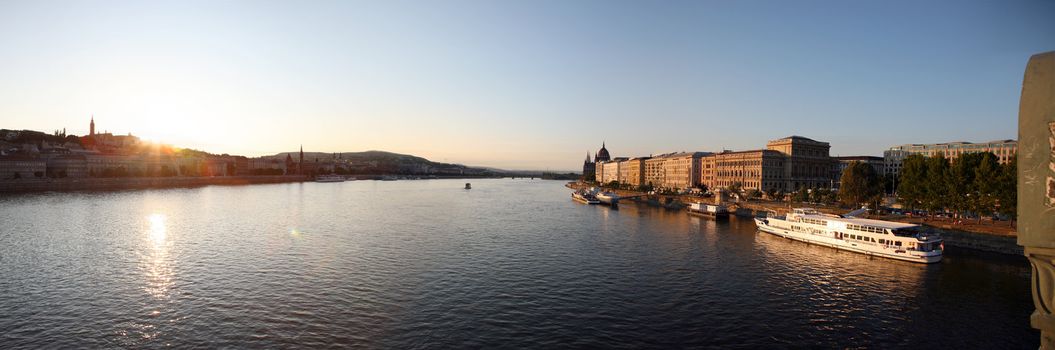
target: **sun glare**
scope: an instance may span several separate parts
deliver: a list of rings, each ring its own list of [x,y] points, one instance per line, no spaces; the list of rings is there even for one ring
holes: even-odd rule
[[[148,219],[150,223],[150,227],[148,233],[149,238],[155,247],[161,246],[166,241],[166,216],[163,214],[156,213],[149,216]]]

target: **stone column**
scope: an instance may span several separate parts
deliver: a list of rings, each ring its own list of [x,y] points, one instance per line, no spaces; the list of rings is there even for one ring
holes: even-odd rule
[[[1035,55],[1030,59],[1025,72],[1019,110],[1018,180],[1018,244],[1024,246],[1024,252],[1032,266],[1032,294],[1036,309],[1030,317],[1031,326],[1041,331],[1041,349],[1055,349],[1055,214],[1055,144],[1055,51]]]

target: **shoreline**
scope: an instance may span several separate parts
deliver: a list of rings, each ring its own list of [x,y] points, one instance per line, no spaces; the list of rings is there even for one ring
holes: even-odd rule
[[[313,182],[313,177],[306,175],[241,175],[237,176],[189,177],[141,177],[95,178],[29,179],[0,181],[0,194],[10,194],[52,192],[98,191],[111,191],[145,189],[178,188],[188,188],[215,185],[228,186],[304,182]],[[357,181],[380,180],[388,175],[346,175],[358,179],[348,181]],[[433,178],[421,178],[421,180],[432,179],[486,179],[495,177],[453,176],[437,176]],[[409,179],[398,179],[403,182]]]
[[[228,186],[243,185],[300,182],[311,181],[309,176],[263,175],[261,176],[226,176],[204,177],[154,177],[98,178],[56,179],[34,180],[6,181],[0,182],[0,193],[9,194],[43,192],[102,191],[168,188],[199,187],[213,185],[224,185]]]
[[[923,221],[919,218],[897,218],[881,217],[882,220],[903,222],[923,225],[936,231],[942,235],[945,244],[952,247],[1011,255],[1022,256],[1024,247],[1017,245],[1017,234],[1003,234],[985,231],[971,231],[958,228],[941,221]],[[636,196],[631,201],[680,211],[691,202],[713,202],[713,198],[708,198],[684,195],[649,195],[636,191],[605,188],[605,190],[613,191],[623,197]],[[759,212],[764,212],[775,209],[788,210],[796,203],[780,202],[746,201],[738,203],[728,203],[732,214],[742,217],[753,217]],[[816,207],[820,210],[838,214],[835,209],[827,207]],[[585,186],[572,183],[568,183],[566,187],[576,189]],[[986,228],[983,226],[975,226],[979,228]]]

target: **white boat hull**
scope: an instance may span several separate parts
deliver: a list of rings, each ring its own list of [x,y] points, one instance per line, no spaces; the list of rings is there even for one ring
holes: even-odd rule
[[[854,242],[827,236],[822,236],[799,232],[792,231],[767,224],[764,219],[754,218],[756,225],[760,231],[789,239],[805,242],[868,255],[893,259],[918,263],[936,263],[941,261],[942,257],[941,251],[928,252],[906,251],[899,253],[897,248],[890,248]]]

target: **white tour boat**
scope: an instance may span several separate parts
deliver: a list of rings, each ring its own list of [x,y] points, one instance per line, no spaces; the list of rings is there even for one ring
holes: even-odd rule
[[[938,234],[922,232],[920,225],[826,214],[807,208],[799,208],[784,217],[776,217],[754,218],[759,230],[782,237],[859,253],[919,263],[936,263],[941,261],[943,252],[943,240]]]

